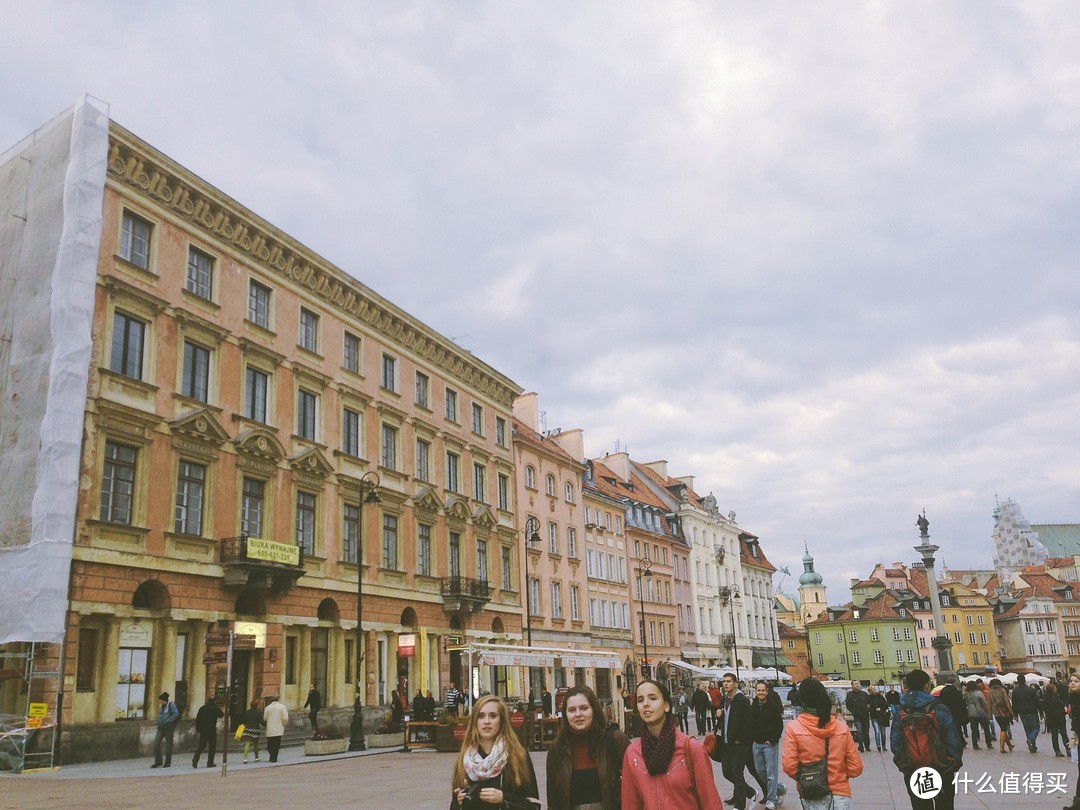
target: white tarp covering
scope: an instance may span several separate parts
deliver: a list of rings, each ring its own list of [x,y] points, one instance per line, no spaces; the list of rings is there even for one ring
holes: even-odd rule
[[[85,403],[91,348],[91,329],[101,228],[109,123],[107,104],[85,97],[78,104],[0,156],[0,482],[0,642],[61,642],[64,634],[68,584],[75,524]]]

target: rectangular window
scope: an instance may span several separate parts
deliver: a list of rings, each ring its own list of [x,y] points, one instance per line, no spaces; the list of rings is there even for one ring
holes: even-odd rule
[[[174,528],[176,533],[197,536],[201,536],[202,530],[206,467],[183,460],[179,461]]]
[[[567,532],[567,555],[571,558],[577,558],[576,535],[576,529],[573,527],[568,527]],[[612,575],[614,579],[614,571]]]
[[[261,538],[263,533],[263,524],[265,483],[261,480],[244,477],[242,488],[241,534],[251,537]]]
[[[206,300],[210,300],[212,291],[213,258],[195,247],[189,247],[189,257],[187,270],[186,289],[195,295]]]
[[[416,442],[416,478],[421,481],[430,481],[430,458],[431,444],[426,441],[418,439]]]
[[[909,640],[911,639],[911,629],[907,627],[905,627],[903,631],[903,633],[904,639]]]
[[[820,667],[824,665],[823,656],[821,653],[818,653],[816,657],[817,657],[817,665]]]
[[[457,423],[457,392],[448,388],[445,393],[445,416],[446,420]]]
[[[146,326],[144,322],[117,310],[114,315],[111,353],[109,369],[115,372],[139,380],[143,380],[143,360],[146,335]]]
[[[352,675],[355,664],[354,645],[354,638],[346,638],[344,641],[344,683],[352,683],[353,679]]]
[[[346,370],[356,374],[360,374],[361,365],[360,356],[361,343],[359,337],[348,332],[345,332],[343,342],[343,366]]]
[[[431,576],[431,526],[421,523],[417,525],[417,573],[424,576]]]
[[[450,577],[457,578],[461,576],[460,557],[460,534],[455,532],[448,532],[448,568]]]
[[[472,416],[472,430],[475,434],[482,435],[484,434],[484,422],[483,409],[478,403],[473,403],[471,408]]]
[[[558,536],[558,527],[556,523],[548,522],[549,546],[549,552],[553,554],[559,553]]]
[[[148,657],[151,650],[144,648],[119,647],[116,695],[116,718],[141,719],[145,717],[146,691],[146,684],[151,682],[148,676]]]
[[[286,684],[296,684],[297,644],[297,638],[293,636],[286,636],[285,641],[285,680]]]
[[[503,474],[499,474],[497,478],[497,489],[498,507],[502,510],[509,510],[509,480],[507,475]]]
[[[852,665],[860,665],[860,655],[859,651],[851,651]]]
[[[884,656],[880,650],[874,650],[874,659],[875,663],[880,665],[884,663]]]
[[[382,354],[381,387],[387,391],[397,391],[396,368],[396,358],[389,355]]]
[[[897,649],[896,652],[897,663],[903,663],[904,659],[904,651],[900,649]]]
[[[314,545],[316,510],[316,496],[311,493],[300,491],[296,495],[295,543],[302,548],[305,556],[314,554]]]
[[[915,655],[913,650],[909,649],[906,652],[906,658],[907,662],[911,663],[915,663]]]
[[[476,540],[477,579],[483,582],[488,582],[488,544],[486,540]]]
[[[398,570],[398,521],[396,516],[390,515],[384,515],[383,522],[382,567],[385,569]]]
[[[248,309],[247,320],[265,329],[270,329],[270,313],[271,289],[251,279],[249,283]]]
[[[502,546],[500,550],[501,576],[501,586],[503,590],[517,590],[513,583],[511,550],[509,546]]]
[[[529,578],[529,592],[530,608],[533,615],[541,615],[539,595],[540,583],[539,579],[535,578]]]
[[[150,242],[152,230],[152,225],[145,220],[129,212],[125,211],[122,218],[122,226],[120,246],[120,257],[134,265],[143,269],[148,269],[149,263]]]
[[[849,637],[851,642],[856,643],[858,642],[857,635],[857,631],[852,628],[849,632]]]
[[[95,629],[79,628],[76,685],[77,691],[94,691],[95,687],[98,631]]]
[[[447,452],[446,457],[446,490],[452,492],[459,492],[459,457],[456,453]]]
[[[134,448],[109,441],[105,446],[100,509],[100,519],[103,521],[131,525],[133,518],[133,498],[135,474],[136,452]]]
[[[485,468],[483,464],[474,463],[473,489],[474,491],[473,496],[475,500],[482,503],[486,502]]]
[[[579,587],[576,585],[570,585],[570,598],[571,620],[580,620],[580,604]]]
[[[552,617],[557,619],[562,617],[561,583],[557,582],[551,582],[551,597]]]
[[[269,375],[248,365],[246,372],[245,417],[265,424],[268,420],[267,405],[268,401]]]
[[[342,450],[344,453],[354,457],[360,457],[360,414],[346,407],[343,411],[342,442]]]
[[[396,446],[398,433],[397,429],[392,426],[383,424],[381,432],[380,465],[385,468],[390,469],[396,469]]]
[[[415,404],[419,407],[429,410],[430,394],[430,378],[424,373],[417,371],[415,382]]]
[[[298,343],[301,348],[314,353],[318,351],[318,336],[319,316],[307,309],[301,308],[300,313]]]
[[[871,640],[875,642],[879,640],[879,634],[877,628],[871,628]]]
[[[359,543],[360,513],[360,506],[351,504],[343,504],[343,532],[342,555],[343,561],[351,563],[357,563],[357,551]]]
[[[180,392],[185,396],[203,402],[208,402],[210,350],[186,340],[184,344],[183,375]]]
[[[303,389],[299,389],[297,400],[297,435],[310,441],[316,441],[317,410],[318,396]]]

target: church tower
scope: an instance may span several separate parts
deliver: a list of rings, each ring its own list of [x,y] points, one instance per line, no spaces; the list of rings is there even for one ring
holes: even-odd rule
[[[822,576],[814,570],[814,559],[805,546],[806,553],[803,558],[804,571],[799,578],[799,589],[801,608],[801,618],[803,624],[817,619],[828,607],[826,592]]]

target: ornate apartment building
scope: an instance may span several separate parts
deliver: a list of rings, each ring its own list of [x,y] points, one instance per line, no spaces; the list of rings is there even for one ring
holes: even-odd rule
[[[256,696],[279,693],[288,706],[300,706],[312,681],[331,707],[351,707],[358,685],[365,706],[385,704],[392,689],[440,691],[450,680],[465,681],[460,656],[447,648],[462,642],[521,639],[521,541],[516,526],[511,404],[521,389],[504,376],[111,121],[99,180],[86,185],[100,200],[100,218],[85,236],[96,249],[96,277],[85,289],[92,311],[78,469],[63,665],[68,694],[61,720],[70,733],[86,729],[116,744],[101,747],[102,756],[131,746],[161,691],[173,693],[189,718],[209,692],[226,688],[224,666],[204,663],[207,631],[242,630],[257,636],[256,649],[237,653],[233,680],[239,706]],[[51,211],[30,199],[28,228]],[[362,634],[357,648],[358,585],[362,591]]]

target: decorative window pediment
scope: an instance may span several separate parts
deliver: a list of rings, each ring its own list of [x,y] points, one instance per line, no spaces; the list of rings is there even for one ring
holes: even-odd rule
[[[334,467],[327,460],[325,456],[319,448],[306,448],[288,460],[291,468],[295,471],[309,475],[324,477],[334,472]]]
[[[287,457],[284,448],[273,432],[262,428],[254,428],[241,433],[235,440],[236,449],[241,453],[262,460],[276,462]]]
[[[443,504],[440,500],[433,486],[429,485],[424,485],[419,487],[413,497],[415,507],[418,509],[436,512],[443,508]]]

